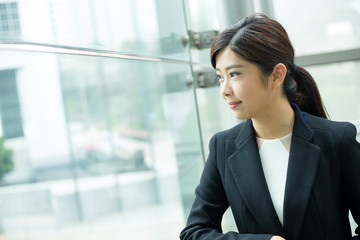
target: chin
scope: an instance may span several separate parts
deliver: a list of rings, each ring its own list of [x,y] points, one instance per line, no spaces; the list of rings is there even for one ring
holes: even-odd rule
[[[245,120],[250,118],[251,117],[243,114],[238,113],[234,113],[235,118],[239,120]]]

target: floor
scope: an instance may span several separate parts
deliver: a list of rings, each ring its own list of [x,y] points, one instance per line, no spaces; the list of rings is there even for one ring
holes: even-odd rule
[[[21,216],[2,219],[2,227],[4,231],[0,236],[1,240],[89,240],[141,240],[145,239],[150,240],[163,240],[178,239],[178,235],[184,225],[184,216],[181,202],[171,202],[171,203],[151,205],[139,208],[123,211],[119,213],[101,217],[83,222],[78,222],[59,225],[54,217],[48,214],[32,216]]]

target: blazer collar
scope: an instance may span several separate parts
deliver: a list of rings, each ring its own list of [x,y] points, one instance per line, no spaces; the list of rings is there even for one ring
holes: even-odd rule
[[[291,104],[295,114],[295,119],[292,136],[284,201],[284,226],[282,227],[274,208],[263,171],[260,158],[254,130],[251,119],[247,120],[240,131],[235,141],[235,153],[232,147],[234,143],[228,143],[227,154],[232,154],[227,158],[230,169],[243,199],[246,205],[265,233],[277,234],[294,240],[298,239],[300,234],[306,209],[317,170],[320,148],[311,143],[314,133],[310,127],[306,123],[307,117],[306,113],[301,112],[295,104]]]

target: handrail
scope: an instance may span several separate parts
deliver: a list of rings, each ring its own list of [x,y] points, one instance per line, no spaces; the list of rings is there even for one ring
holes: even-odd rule
[[[40,43],[17,41],[0,41],[0,50],[11,50],[28,51],[35,52],[54,53],[63,54],[78,55],[100,57],[112,58],[133,60],[148,61],[156,62],[175,63],[181,64],[192,65],[190,64],[202,65],[202,64],[193,63],[189,61],[151,56],[145,55],[138,53],[131,53],[115,51],[105,50],[86,48],[71,46],[52,44]]]

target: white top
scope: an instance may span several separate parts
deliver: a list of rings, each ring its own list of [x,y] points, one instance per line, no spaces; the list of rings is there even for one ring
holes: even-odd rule
[[[283,208],[285,188],[287,171],[288,166],[289,152],[291,140],[291,134],[286,136],[279,139],[273,139],[269,140],[265,139],[257,138],[257,142],[259,147],[259,152],[264,173],[265,177],[272,200],[277,214],[282,225],[283,225]]]

